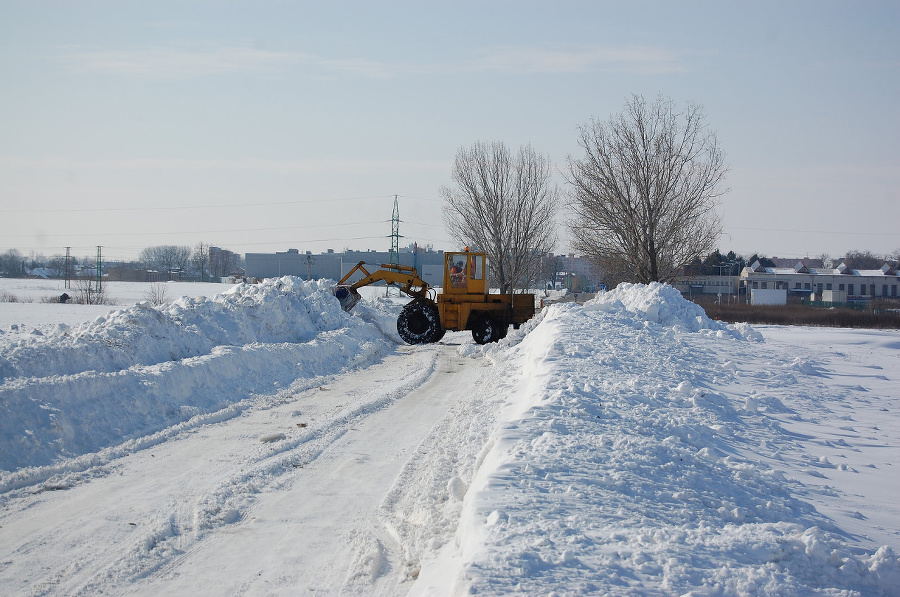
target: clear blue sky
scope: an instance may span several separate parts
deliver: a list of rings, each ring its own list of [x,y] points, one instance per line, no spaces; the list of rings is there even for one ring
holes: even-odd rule
[[[721,249],[786,257],[840,255],[852,248],[886,254],[900,248],[897,211],[900,204],[900,3],[859,1],[753,2],[246,2],[0,1],[0,250],[93,254],[98,244],[110,258],[131,258],[148,245],[212,243],[241,253],[298,250],[388,249],[393,195],[400,195],[401,242],[455,248],[442,225],[439,187],[450,183],[450,168],[457,148],[479,140],[532,145],[562,169],[568,155],[578,156],[577,127],[620,111],[630,93],[702,104],[732,167],[720,210],[726,227]]]

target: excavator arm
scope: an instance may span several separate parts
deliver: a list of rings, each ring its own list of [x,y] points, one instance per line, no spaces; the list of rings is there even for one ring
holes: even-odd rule
[[[429,286],[418,274],[417,270],[413,267],[394,264],[381,264],[381,269],[371,272],[366,269],[364,261],[359,261],[338,283],[334,288],[333,292],[344,310],[349,312],[359,301],[361,297],[358,292],[358,288],[380,282],[395,286],[412,298],[427,298]],[[350,285],[346,282],[360,271],[364,276]]]

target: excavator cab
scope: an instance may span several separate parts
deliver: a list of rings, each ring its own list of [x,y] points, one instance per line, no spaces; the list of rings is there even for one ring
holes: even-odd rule
[[[487,286],[485,271],[485,257],[484,253],[456,252],[447,252],[445,258],[444,293],[451,294],[485,294]]]

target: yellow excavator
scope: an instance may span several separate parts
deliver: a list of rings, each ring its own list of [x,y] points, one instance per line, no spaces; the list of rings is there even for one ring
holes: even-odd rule
[[[397,321],[397,330],[402,339],[409,344],[425,344],[439,341],[447,330],[461,331],[470,329],[475,343],[484,344],[504,338],[511,324],[516,328],[535,315],[535,300],[533,294],[491,294],[487,274],[487,260],[484,252],[445,252],[443,292],[439,293],[425,282],[414,267],[383,263],[380,269],[370,272],[365,267],[365,262],[361,261],[340,280],[333,290],[343,309],[349,312],[361,299],[358,288],[379,282],[384,282],[397,287],[413,299],[402,309]],[[364,276],[352,283],[347,282],[359,272]]]

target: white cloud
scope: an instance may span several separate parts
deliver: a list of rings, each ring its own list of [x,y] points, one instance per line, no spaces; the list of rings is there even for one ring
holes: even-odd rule
[[[63,62],[77,73],[99,73],[158,78],[188,78],[204,75],[269,71],[282,69],[302,59],[300,55],[247,47],[218,47],[193,49],[165,48],[152,48],[136,50],[96,51],[87,51],[70,48],[65,51]]]
[[[369,78],[387,78],[408,74],[446,74],[490,71],[517,74],[581,73],[590,72],[630,72],[647,75],[687,71],[679,53],[660,48],[637,46],[614,47],[592,46],[563,50],[529,47],[500,47],[481,50],[475,58],[458,62],[436,63],[418,62],[382,62],[359,58],[332,58],[308,53],[282,52],[250,47],[228,46],[214,47],[206,46],[186,48],[150,48],[131,50],[93,51],[66,47],[62,61],[74,72],[171,79],[180,79],[233,73],[274,72],[297,67],[307,67],[323,72],[349,73]]]
[[[561,73],[608,72],[632,72],[642,74],[653,74],[685,72],[687,69],[678,53],[660,48],[637,46],[611,47],[596,46],[590,46],[569,50],[553,50],[540,48],[518,47],[496,48],[487,51],[470,65],[477,70],[489,70],[522,73]]]
[[[114,171],[213,171],[220,170],[229,171],[240,170],[287,174],[294,173],[342,173],[365,174],[384,172],[448,172],[452,164],[443,160],[361,159],[286,159],[282,160],[255,158],[227,159],[201,159],[129,158],[106,160],[82,160],[56,156],[36,159],[0,157],[0,169],[7,168],[14,170],[30,169],[80,172],[93,170]]]

